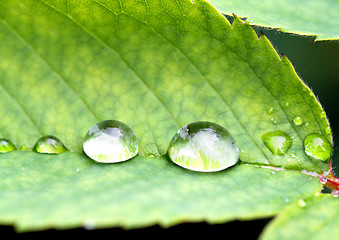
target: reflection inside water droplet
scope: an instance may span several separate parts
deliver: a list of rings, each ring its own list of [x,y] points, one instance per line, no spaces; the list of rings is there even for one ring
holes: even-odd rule
[[[206,172],[219,171],[234,165],[239,159],[239,150],[234,138],[225,128],[217,124],[209,122],[196,122],[187,125],[182,128],[175,134],[170,143],[168,153],[171,160],[178,165],[191,170]]]
[[[331,130],[330,126],[328,126],[325,128],[325,132],[328,134],[331,134]]]
[[[132,130],[125,124],[119,121],[115,120],[107,120],[98,123],[92,126],[89,130],[84,139],[83,148],[84,152],[91,158],[96,161],[106,163],[121,162],[130,159],[135,156],[138,152],[138,142],[136,136]]]
[[[326,161],[331,157],[333,150],[331,145],[325,138],[325,137],[319,134],[311,134],[306,137],[304,141],[304,145],[305,153],[309,156],[319,160]]]
[[[33,150],[39,153],[45,153],[54,154],[61,153],[69,151],[68,150],[60,140],[56,137],[51,135],[46,135],[48,136],[44,136],[39,139],[33,148]]]
[[[0,153],[4,153],[9,152],[16,150],[16,148],[14,144],[10,141],[6,139],[0,139]]]
[[[293,139],[288,135],[282,131],[278,130],[279,131],[275,131],[266,133],[262,136],[262,140],[266,147],[271,151],[273,155],[278,156],[282,156],[286,154],[292,145],[293,141]]]
[[[295,116],[293,119],[293,123],[298,126],[302,125],[303,123],[303,118],[300,116]]]
[[[325,184],[327,183],[327,179],[325,177],[321,177],[320,179],[320,183]]]
[[[267,114],[271,115],[273,113],[274,109],[275,108],[271,107],[269,108],[268,108],[266,112],[267,112]]]

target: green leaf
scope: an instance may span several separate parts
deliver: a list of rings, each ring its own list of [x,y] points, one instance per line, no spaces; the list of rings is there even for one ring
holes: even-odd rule
[[[201,173],[191,171],[178,167],[166,159],[137,157],[127,162],[115,164],[96,164],[81,153],[67,153],[56,155],[44,155],[32,152],[13,152],[2,156],[0,172],[0,195],[1,223],[14,223],[19,231],[25,231],[37,229],[52,228],[62,229],[77,226],[83,226],[87,228],[114,226],[122,226],[126,228],[142,227],[158,223],[165,227],[188,221],[206,221],[212,223],[218,223],[236,219],[252,219],[258,217],[265,217],[274,215],[290,203],[295,201],[300,197],[311,195],[320,188],[319,180],[296,172],[280,171],[275,172],[270,169],[262,169],[249,166],[239,165],[224,171],[213,173]]]
[[[338,213],[339,205],[339,200],[330,195],[318,195],[307,199],[303,199],[296,203],[291,205],[269,224],[262,236],[262,240],[271,239],[323,239],[334,238],[339,235],[338,227],[339,217]]]
[[[239,16],[246,17],[248,22],[252,24],[272,28],[277,28],[282,31],[304,35],[316,35],[317,40],[334,40],[339,39],[339,32],[338,28],[339,22],[338,14],[339,10],[339,2],[336,0],[324,0],[320,1],[316,0],[304,0],[300,1],[288,0],[283,1],[265,0],[230,0],[226,1],[220,0],[207,0],[211,3],[219,10],[227,15],[231,15],[234,13]]]
[[[298,77],[286,56],[280,58],[264,35],[258,38],[249,24],[244,24],[236,17],[232,27],[223,16],[205,1],[91,1],[28,1],[0,1],[0,110],[2,114],[0,124],[0,137],[9,139],[21,149],[31,150],[37,140],[43,135],[53,135],[60,139],[71,152],[53,156],[24,151],[1,154],[0,222],[14,224],[18,229],[67,228],[82,225],[140,227],[157,223],[166,226],[185,221],[223,222],[234,219],[249,219],[272,216],[300,197],[306,197],[321,189],[317,178],[299,173],[301,172],[317,176],[328,170],[328,163],[310,158],[304,153],[303,144],[304,137],[311,133],[321,134],[332,144],[328,122],[320,105],[313,94]],[[179,128],[189,123],[200,120],[215,122],[225,127],[237,141],[242,162],[253,166],[239,165],[218,173],[198,173],[182,169],[169,161],[166,156],[168,144]],[[94,164],[82,151],[83,137],[93,124],[105,119],[115,119],[126,123],[135,133],[139,142],[139,155],[132,160],[110,165]],[[282,131],[293,139],[292,146],[284,156],[274,156],[262,141],[262,135],[271,131]],[[303,117],[305,123],[297,126],[292,122],[296,115]],[[276,171],[287,169],[294,171]]]

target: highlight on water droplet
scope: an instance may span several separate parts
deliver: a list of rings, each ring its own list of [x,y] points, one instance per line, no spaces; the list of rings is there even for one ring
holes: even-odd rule
[[[331,134],[331,130],[330,126],[328,126],[325,128],[325,132],[328,134]]]
[[[271,108],[268,108],[266,112],[267,112],[268,115],[270,115],[274,112],[274,108],[273,107],[269,107]]]
[[[331,157],[333,150],[331,144],[326,140],[324,136],[314,133],[316,134],[310,134],[306,137],[304,141],[304,145],[305,153],[309,156],[319,160],[326,161]]]
[[[47,135],[42,137],[38,140],[33,148],[33,150],[39,153],[43,153],[54,154],[61,153],[69,151],[68,150],[65,146],[57,137],[51,135]]]
[[[326,184],[327,182],[327,178],[323,177],[320,178],[320,183],[322,184]]]
[[[215,123],[209,122],[204,122],[200,121],[189,124],[178,130],[170,142],[168,150],[168,154],[171,160],[178,165],[184,168],[196,171],[209,172],[219,171],[232,166],[238,162],[239,158],[239,149],[235,140],[231,134],[223,127]]]
[[[332,190],[331,194],[335,197],[338,197],[339,195],[339,190]]]
[[[293,119],[293,123],[298,126],[302,125],[303,123],[303,118],[300,116],[295,116]]]
[[[301,207],[305,207],[306,205],[306,203],[304,199],[300,198],[297,203],[299,203],[297,204]]]
[[[321,119],[322,118],[325,118],[326,116],[326,112],[324,111],[323,110],[320,114]]]
[[[106,120],[98,123],[92,126],[87,133],[84,139],[83,149],[87,156],[94,160],[98,162],[107,163],[112,163],[125,161],[130,159],[134,157],[138,152],[138,143],[137,138],[135,134],[130,127],[123,123],[119,121],[115,120]]]
[[[4,153],[14,151],[17,149],[13,143],[7,139],[1,138],[0,141],[0,153]]]
[[[277,120],[273,118],[270,119],[273,124],[276,125],[277,124]]]
[[[269,132],[262,135],[262,140],[265,146],[271,151],[273,155],[278,156],[284,156],[292,146],[293,140],[291,137],[284,132],[280,130],[277,131]]]

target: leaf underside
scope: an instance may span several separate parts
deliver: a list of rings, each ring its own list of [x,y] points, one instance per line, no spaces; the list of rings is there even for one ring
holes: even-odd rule
[[[339,40],[339,32],[338,28],[339,22],[338,14],[339,10],[339,2],[336,0],[324,0],[320,1],[316,0],[303,0],[299,1],[289,0],[282,1],[262,0],[230,0],[226,1],[220,0],[207,0],[212,4],[220,11],[228,15],[232,15],[232,13],[242,17],[246,17],[246,21],[252,24],[272,28],[277,28],[281,31],[303,35],[307,35],[316,36],[317,40]]]
[[[100,227],[123,226],[127,228],[141,227],[156,223],[167,226],[186,221],[207,221],[213,223],[237,219],[250,219],[274,215],[290,203],[301,197],[309,196],[320,189],[319,181],[298,171],[321,172],[328,170],[328,163],[308,158],[303,149],[303,138],[310,133],[322,133],[332,144],[332,136],[324,131],[329,125],[327,119],[321,116],[322,108],[312,93],[298,77],[286,57],[279,57],[265,36],[258,38],[249,24],[244,24],[236,17],[232,27],[223,16],[205,1],[77,1],[42,1],[0,1],[0,110],[2,114],[0,124],[0,137],[10,139],[17,146],[28,150],[0,155],[0,222],[14,225],[20,230],[51,228],[66,228],[91,224]],[[241,163],[280,167],[294,171],[276,171],[241,164],[217,173],[197,173],[180,168],[167,159],[166,153],[169,141],[179,128],[189,123],[202,120],[216,122],[229,130],[239,144]],[[134,130],[139,142],[139,155],[132,160],[116,164],[97,164],[86,157],[82,150],[83,136],[96,121],[115,119],[124,122]],[[293,138],[292,147],[284,157],[275,157],[263,143],[260,137],[267,132],[281,130]],[[42,135],[55,135],[72,151],[58,155],[39,154],[29,151]],[[293,124],[293,117],[301,115],[307,124],[297,126]],[[265,112],[270,108],[274,109],[272,115]]]

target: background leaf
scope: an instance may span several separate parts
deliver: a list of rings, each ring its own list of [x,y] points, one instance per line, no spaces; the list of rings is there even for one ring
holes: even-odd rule
[[[221,14],[204,1],[182,1],[178,3],[173,1],[121,2],[71,1],[66,4],[59,2],[29,1],[23,2],[1,2],[0,34],[2,59],[0,63],[1,94],[0,109],[5,112],[0,123],[1,137],[9,138],[17,145],[30,149],[39,137],[46,134],[52,134],[60,138],[72,152],[55,156],[42,155],[23,151],[1,155],[3,183],[1,206],[3,223],[15,223],[18,228],[26,230],[50,227],[62,228],[94,223],[98,226],[118,226],[135,227],[158,223],[168,226],[185,220],[196,221],[222,222],[236,218],[247,219],[274,215],[291,201],[308,196],[321,188],[317,180],[296,172],[285,172],[240,165],[216,174],[191,173],[171,164],[165,155],[169,141],[179,127],[197,120],[214,121],[224,126],[233,134],[241,149],[241,161],[257,165],[266,164],[297,170],[315,171],[321,173],[329,168],[327,164],[309,159],[303,152],[303,139],[307,134],[316,132],[324,135],[332,143],[332,137],[324,130],[329,126],[326,118],[321,117],[322,110],[311,91],[300,81],[286,57],[280,59],[264,35],[258,39],[250,26],[236,19],[232,27]],[[98,121],[112,118],[125,122],[134,130],[140,142],[139,157],[127,162],[115,165],[99,165],[89,161],[81,151],[82,140],[89,127]],[[274,157],[261,141],[262,134],[275,130],[283,130],[295,138],[288,156],[282,158]],[[302,116],[309,124],[297,127],[291,121],[297,114]],[[19,208],[15,199],[28,199]],[[274,115],[266,115],[267,108],[274,108]],[[226,202],[222,193],[231,193]],[[201,186],[205,194],[201,196]],[[216,207],[210,210],[211,203]],[[194,202],[202,203],[198,207]]]
[[[268,226],[263,234],[262,239],[305,239],[309,238],[316,239],[325,239],[338,236],[338,229],[337,227],[339,220],[338,214],[339,200],[329,195],[319,195],[315,197],[308,198],[290,206],[285,210],[273,221]]]
[[[307,0],[297,1],[289,0],[277,1],[267,0],[263,1],[259,0],[231,0],[227,1],[219,0],[209,0],[217,9],[226,14],[229,15],[235,14],[242,17],[247,17],[247,21],[251,24],[273,28],[277,28],[283,31],[304,35],[316,35],[318,40],[334,40],[339,38],[338,22],[339,2],[335,0],[324,0],[320,1],[314,0]]]

